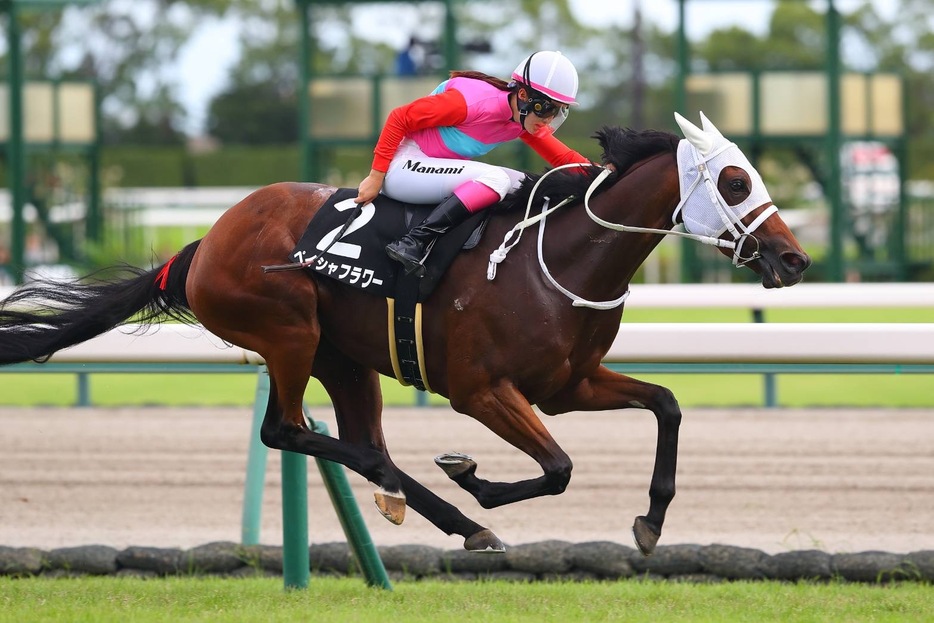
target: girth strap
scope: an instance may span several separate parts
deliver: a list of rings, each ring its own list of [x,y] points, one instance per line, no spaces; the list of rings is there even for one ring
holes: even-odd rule
[[[424,355],[424,346],[422,340],[422,305],[418,301],[419,278],[413,276],[400,276],[397,282],[396,298],[387,298],[389,348],[393,371],[398,381],[404,385],[411,385],[422,391],[432,391],[428,383]]]

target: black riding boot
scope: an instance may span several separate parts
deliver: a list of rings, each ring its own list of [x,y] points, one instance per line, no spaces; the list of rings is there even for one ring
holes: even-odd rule
[[[389,257],[403,264],[406,274],[416,273],[420,277],[424,275],[425,269],[421,262],[425,257],[427,245],[438,236],[447,232],[466,220],[471,214],[456,195],[452,195],[434,209],[424,220],[401,238],[387,245],[385,249]]]

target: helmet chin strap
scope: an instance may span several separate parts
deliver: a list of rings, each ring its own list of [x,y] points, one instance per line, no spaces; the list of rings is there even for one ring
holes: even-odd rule
[[[516,107],[519,113],[519,122],[522,128],[526,131],[525,121],[532,109],[533,104],[531,101],[532,97],[531,88],[528,84],[523,84],[520,89],[516,91]],[[519,91],[524,89],[526,93],[526,100],[522,100],[519,95]]]
[[[519,122],[523,130],[525,130],[525,121],[531,109],[532,104],[530,100],[532,99],[531,87],[530,68],[532,59],[537,52],[529,56],[523,69],[522,77],[523,87],[526,92],[527,99],[523,101],[519,96],[519,91],[516,92],[516,103],[519,114]]]
[[[525,121],[530,111],[528,106],[524,106],[522,101],[517,92],[516,96],[517,100],[517,107],[519,114],[519,123],[523,130],[525,129]]]

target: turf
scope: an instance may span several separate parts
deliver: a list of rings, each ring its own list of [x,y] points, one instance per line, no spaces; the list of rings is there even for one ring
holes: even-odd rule
[[[308,589],[283,592],[281,579],[176,578],[151,580],[125,578],[13,579],[0,577],[0,623],[29,621],[114,622],[253,621],[276,622],[310,621],[382,623],[388,620],[411,623],[447,621],[494,622],[541,622],[657,621],[804,622],[895,622],[930,621],[934,616],[930,585],[915,583],[879,586],[838,583],[818,584],[785,584],[776,582],[695,584],[635,580],[570,583],[448,582],[438,581],[398,582],[391,592],[369,588],[359,579],[312,578]]]

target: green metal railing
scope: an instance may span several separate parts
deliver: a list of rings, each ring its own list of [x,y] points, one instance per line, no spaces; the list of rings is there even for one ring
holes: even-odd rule
[[[308,586],[310,568],[307,505],[307,457],[301,454],[282,452],[283,572],[285,588],[304,588]],[[366,527],[342,466],[327,460],[316,459],[317,466],[346,537],[368,585],[388,589],[392,588],[384,566]],[[241,541],[245,544],[258,544],[262,497],[268,449],[260,440],[260,431],[269,394],[269,375],[263,366],[258,373],[252,430],[249,447]],[[313,431],[329,436],[327,424],[312,420],[306,407],[302,407]]]

